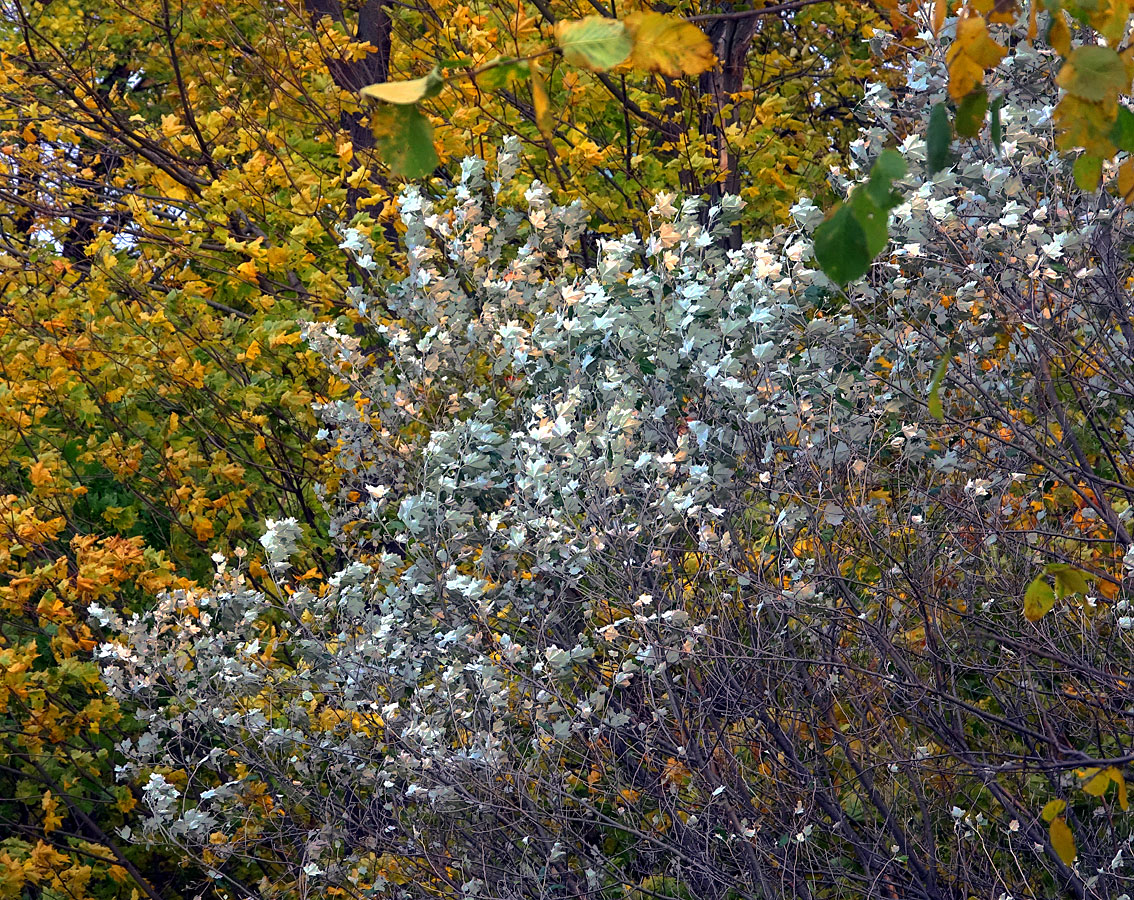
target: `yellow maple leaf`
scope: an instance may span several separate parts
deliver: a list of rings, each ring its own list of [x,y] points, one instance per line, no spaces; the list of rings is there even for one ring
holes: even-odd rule
[[[54,479],[52,472],[42,461],[37,460],[30,468],[29,472],[29,476],[32,483],[36,488],[43,487],[50,484]]]
[[[1006,51],[989,36],[987,22],[981,16],[967,8],[958,19],[955,38],[946,54],[949,73],[949,95],[956,100],[960,100],[982,83],[986,71],[1000,62]]]
[[[278,333],[272,336],[269,340],[269,346],[272,348],[282,345],[294,346],[302,340],[302,335],[299,331],[287,333]]]
[[[711,43],[705,33],[694,25],[677,17],[655,12],[636,12],[626,17],[625,24],[633,40],[630,63],[633,68],[660,73],[669,77],[685,75],[698,75],[715,65],[715,57]]]
[[[193,519],[192,526],[198,541],[205,542],[214,536],[214,526],[211,520],[203,516],[198,516]]]
[[[255,262],[249,260],[236,267],[236,272],[248,280],[253,281],[257,278],[259,272]]]
[[[265,259],[270,267],[277,267],[286,265],[289,261],[290,253],[286,247],[270,247],[265,254]]]
[[[45,833],[49,833],[61,826],[63,819],[62,815],[57,811],[58,804],[58,800],[53,796],[51,791],[46,791],[42,798],[41,804],[44,811],[44,818],[43,827]]]

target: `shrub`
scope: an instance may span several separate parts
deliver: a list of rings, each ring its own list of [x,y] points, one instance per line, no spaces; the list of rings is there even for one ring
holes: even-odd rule
[[[1050,57],[1019,47],[1010,58],[1002,148],[973,142],[938,175],[904,177],[887,254],[846,294],[814,268],[810,235],[821,215],[805,200],[774,238],[729,250],[725,239],[741,203],[656,200],[649,234],[600,241],[596,260],[584,256],[582,207],[556,206],[538,182],[507,205],[516,147],[506,147],[494,172],[472,159],[443,199],[409,188],[401,197],[410,271],[378,294],[351,293],[367,333],[310,325],[307,338],[354,395],[318,410],[339,454],[332,531],[350,564],[323,586],[295,576],[287,561],[298,537],[291,521],[273,522],[266,537],[275,587],[254,589],[239,561],[221,559],[211,592],[170,592],[151,614],[116,623],[123,637],[100,651],[113,696],[138,707],[149,731],[123,747],[150,803],[146,836],[204,855],[220,882],[265,896],[299,897],[314,884],[344,895],[731,897],[1110,897],[1122,892],[1131,832],[1124,771],[1129,761],[1131,619],[1126,602],[1133,339],[1129,338],[1130,216],[1122,203],[1073,191],[1052,148]],[[925,113],[944,92],[942,69],[933,61],[915,67],[900,102],[881,87],[866,95],[875,125],[853,149],[860,172],[895,138],[919,170]]]

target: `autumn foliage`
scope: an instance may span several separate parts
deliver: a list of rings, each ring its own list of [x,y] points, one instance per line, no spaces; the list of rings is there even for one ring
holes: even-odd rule
[[[322,368],[300,340],[300,320],[353,316],[343,297],[398,264],[400,247],[390,171],[373,109],[357,91],[369,84],[466,69],[560,34],[577,11],[555,3],[503,9],[489,4],[382,5],[213,3],[39,4],[19,1],[5,9],[1,30],[0,286],[0,445],[3,449],[0,654],[4,660],[2,897],[36,890],[95,896],[176,893],[199,876],[140,856],[115,831],[130,822],[139,789],[113,781],[114,746],[134,725],[103,694],[89,653],[104,635],[88,608],[141,609],[157,592],[209,580],[209,554],[254,542],[265,518],[295,516],[317,537],[327,519],[316,488],[326,475],[311,404],[336,396]],[[848,52],[834,34],[869,27],[877,18],[867,9],[831,4],[797,14],[708,26],[700,78],[683,78],[665,58],[647,63],[658,72],[592,74],[550,58],[541,81],[467,79],[423,107],[436,139],[438,173],[469,152],[488,153],[509,132],[522,135],[531,169],[565,197],[588,197],[599,232],[644,215],[654,191],[677,179],[690,190],[745,189],[760,223],[780,218],[802,185],[821,183],[828,157],[854,133],[850,114],[870,65],[865,45]],[[350,261],[339,246],[347,222],[374,238],[374,256]],[[668,25],[644,10],[628,18],[662,48]],[[726,70],[704,71],[710,38],[726,49]]]
[[[1129,853],[1131,485],[1129,198],[1134,186],[1129,10],[1124,3],[701,3],[448,2],[11,0],[0,16],[0,899],[607,896],[611,898],[1120,897]]]

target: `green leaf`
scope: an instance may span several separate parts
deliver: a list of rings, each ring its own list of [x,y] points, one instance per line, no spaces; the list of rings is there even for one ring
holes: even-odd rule
[[[1053,589],[1047,582],[1045,574],[1041,574],[1031,581],[1026,590],[1024,598],[1024,615],[1029,621],[1034,622],[1038,621],[1054,607],[1057,598]]]
[[[901,196],[892,190],[892,182],[904,176],[907,171],[906,163],[901,154],[892,149],[887,149],[880,154],[872,167],[866,189],[870,197],[876,205],[886,211],[901,203]]]
[[[1087,573],[1067,564],[1053,563],[1045,566],[1044,570],[1047,574],[1052,575],[1055,581],[1055,591],[1057,598],[1061,599],[1071,594],[1080,594],[1085,596],[1089,591],[1089,586],[1087,578],[1092,577]]]
[[[1073,176],[1076,184],[1082,191],[1091,192],[1097,190],[1101,175],[1103,159],[1090,153],[1083,153],[1075,161],[1073,165]]]
[[[853,214],[848,203],[837,208],[832,215],[817,227],[814,236],[814,250],[817,262],[824,273],[838,285],[843,286],[865,274],[869,267],[873,257],[868,248],[866,235],[861,225]]]
[[[1053,799],[1044,806],[1041,812],[1041,818],[1046,822],[1050,823],[1066,809],[1066,801],[1062,799]]]
[[[885,249],[889,236],[886,231],[886,224],[890,214],[873,200],[863,187],[856,187],[847,202],[854,217],[858,222],[866,239],[866,253],[870,254],[871,260]]]
[[[963,98],[958,106],[955,121],[956,132],[959,136],[971,138],[976,136],[980,133],[988,106],[988,94],[984,87],[978,87]]]
[[[943,383],[951,358],[951,352],[947,349],[935,368],[928,393],[928,407],[930,414],[939,420],[944,420],[942,403],[940,397],[940,389]]]
[[[993,146],[997,153],[1000,153],[1002,142],[1002,130],[1001,111],[1006,99],[1005,95],[1001,94],[996,97],[992,102],[990,108],[990,133]]]
[[[952,131],[945,103],[937,103],[931,112],[926,137],[926,154],[928,171],[931,176],[948,165],[950,144],[952,140]]]
[[[1130,88],[1130,81],[1121,57],[1115,49],[1095,44],[1089,44],[1074,48],[1057,75],[1057,83],[1070,94],[1083,100],[1098,102],[1116,99]]]
[[[1115,123],[1110,134],[1110,139],[1119,150],[1128,153],[1134,153],[1134,114],[1125,105],[1120,105]]]
[[[66,442],[62,448],[62,455],[65,461],[72,467],[76,465],[79,456],[84,446],[83,442],[77,439],[74,439]]]
[[[590,16],[580,20],[561,21],[555,25],[555,35],[565,60],[574,65],[594,71],[607,71],[628,59],[633,49],[633,43],[624,23],[618,20],[599,16]]]
[[[514,60],[506,61],[502,60],[498,63],[494,61],[490,68],[485,68],[475,75],[475,80],[478,85],[487,90],[500,90],[526,78],[530,71],[529,63],[525,60]]]
[[[888,241],[888,212],[901,201],[900,195],[892,189],[892,182],[906,174],[906,162],[896,150],[888,149],[881,153],[872,167],[868,181],[855,187],[849,198],[815,232],[815,254],[821,270],[841,286],[865,274],[873,258],[884,249]]]
[[[360,93],[365,97],[387,103],[401,105],[410,105],[437,95],[446,83],[436,68],[427,75],[413,80],[377,83],[361,88]]]
[[[853,191],[847,203],[863,232],[868,253],[871,260],[886,247],[888,239],[887,228],[888,212],[874,202],[867,190],[860,186]]]
[[[891,181],[904,177],[907,173],[907,165],[902,155],[894,149],[884,149],[873,164],[871,171],[871,178],[880,178]]]
[[[381,104],[372,111],[371,124],[375,140],[375,148],[380,158],[389,165],[393,173],[409,179],[425,177],[435,169],[440,162],[433,144],[433,127],[430,121],[416,105]]]

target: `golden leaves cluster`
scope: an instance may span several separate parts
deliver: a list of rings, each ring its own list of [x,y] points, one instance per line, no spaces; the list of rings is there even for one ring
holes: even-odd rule
[[[1134,51],[1129,46],[1130,4],[1125,0],[1088,1],[1062,0],[1047,5],[1050,17],[1045,40],[1063,58],[1057,79],[1063,93],[1054,115],[1058,130],[1058,146],[1065,151],[1081,151],[1074,164],[1074,176],[1081,190],[1093,190],[1098,186],[1104,163],[1120,153],[1134,153],[1134,119],[1125,122],[1120,96],[1129,93],[1134,75]],[[1026,25],[1029,41],[1038,38],[1037,3],[1029,3],[1026,18],[1015,0],[970,0],[956,10],[956,32],[946,52],[950,97],[964,108],[967,99],[984,92],[986,75],[1006,56],[1006,47],[992,36],[990,25]],[[1128,159],[1118,173],[1118,189],[1124,197],[1134,191],[1134,165]],[[936,0],[933,12],[934,32],[940,31],[950,10],[950,0]],[[1072,41],[1072,26],[1088,29],[1095,34],[1076,46]]]

